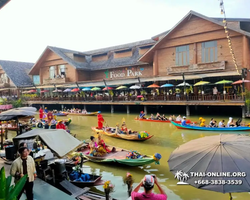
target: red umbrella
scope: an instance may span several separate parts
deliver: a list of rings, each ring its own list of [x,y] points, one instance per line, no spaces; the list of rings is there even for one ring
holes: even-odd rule
[[[112,90],[114,88],[110,87],[106,88],[108,87],[106,87],[102,90],[106,91],[104,90]]]
[[[48,90],[45,90],[41,91],[41,93],[45,93],[50,91]]]
[[[161,87],[155,84],[153,84],[151,85],[150,85],[146,88],[158,88]]]
[[[138,95],[137,98],[143,98],[143,96],[142,95]]]
[[[31,90],[26,93],[36,93],[38,91],[34,90]]]
[[[231,83],[234,84],[242,84],[243,82],[242,80],[238,80],[238,81]],[[250,80],[244,80],[244,84],[245,83],[249,83],[250,81]]]
[[[70,91],[72,92],[78,92],[79,90],[79,88],[74,88],[74,89]]]

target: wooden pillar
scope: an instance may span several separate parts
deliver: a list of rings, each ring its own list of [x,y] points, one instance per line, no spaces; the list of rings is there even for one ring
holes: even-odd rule
[[[147,107],[148,106],[144,105],[144,112],[146,116],[147,114]]]
[[[197,43],[194,43],[193,48],[193,63],[191,64],[197,64]]]
[[[127,114],[129,114],[130,113],[130,109],[129,105],[126,106],[127,110]]]
[[[190,116],[190,110],[189,105],[186,105],[186,116]]]
[[[111,105],[111,113],[114,113],[114,107],[115,106]]]
[[[20,91],[21,90],[17,89],[17,98],[20,98]]]
[[[246,113],[245,106],[242,106],[242,118],[244,119],[246,115]]]
[[[62,103],[61,108],[62,112],[64,109],[64,105]]]
[[[86,105],[84,105],[84,109],[87,110],[86,107]]]
[[[40,84],[43,84],[43,77],[42,73],[43,71],[41,67],[39,73],[40,80]],[[44,70],[47,70],[49,68],[44,68]],[[48,77],[47,76],[47,78],[48,78]]]
[[[158,68],[158,52],[156,51],[154,52],[153,65],[153,76],[158,76],[159,75]]]
[[[248,68],[246,69],[250,70],[250,43],[248,38],[244,35],[243,38],[243,52],[242,67],[244,68]],[[250,89],[250,84],[248,83],[246,84],[245,85],[247,90],[249,91]],[[250,72],[248,71],[246,79],[249,80],[250,78]]]

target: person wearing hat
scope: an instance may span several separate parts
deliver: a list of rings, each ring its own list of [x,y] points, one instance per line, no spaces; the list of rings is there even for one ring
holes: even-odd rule
[[[142,111],[141,110],[139,117],[141,119],[145,119],[145,113]]]
[[[183,126],[187,126],[186,119],[186,117],[184,115],[183,118],[181,125]]]
[[[200,126],[201,127],[206,127],[205,122],[207,120],[203,119],[202,120]]]
[[[131,195],[132,199],[133,200],[144,200],[148,199],[157,200],[167,200],[167,196],[166,194],[159,184],[157,179],[155,176],[149,175],[145,175],[145,176],[141,181],[137,187],[133,190]],[[152,192],[154,187],[155,184],[158,188],[161,194],[156,194]],[[145,188],[143,193],[140,193],[138,192],[140,188],[141,187]]]
[[[39,116],[40,120],[44,118],[43,117],[44,112],[42,108],[43,107],[40,107],[39,112]]]
[[[104,120],[102,115],[100,111],[98,111],[97,120],[98,118],[98,125],[97,129],[103,129],[103,124]]]
[[[66,130],[66,128],[64,124],[63,125],[62,120],[59,120],[57,126],[56,124],[56,129],[62,129]]]
[[[44,111],[47,115],[48,111],[47,107],[45,107]]]

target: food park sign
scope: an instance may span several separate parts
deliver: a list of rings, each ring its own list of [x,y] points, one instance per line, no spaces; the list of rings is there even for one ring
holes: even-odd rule
[[[106,78],[113,79],[126,78],[139,77],[143,76],[143,74],[144,68],[137,67],[139,68],[133,67],[128,67],[130,68],[126,68],[119,70],[115,70],[111,71],[107,70],[104,72],[106,76]]]

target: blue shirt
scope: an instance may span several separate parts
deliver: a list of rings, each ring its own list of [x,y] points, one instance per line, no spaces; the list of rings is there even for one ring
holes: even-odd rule
[[[183,126],[187,126],[186,121],[187,120],[183,120],[181,124]]]
[[[142,118],[146,115],[143,113],[142,113],[138,116],[141,118]]]

